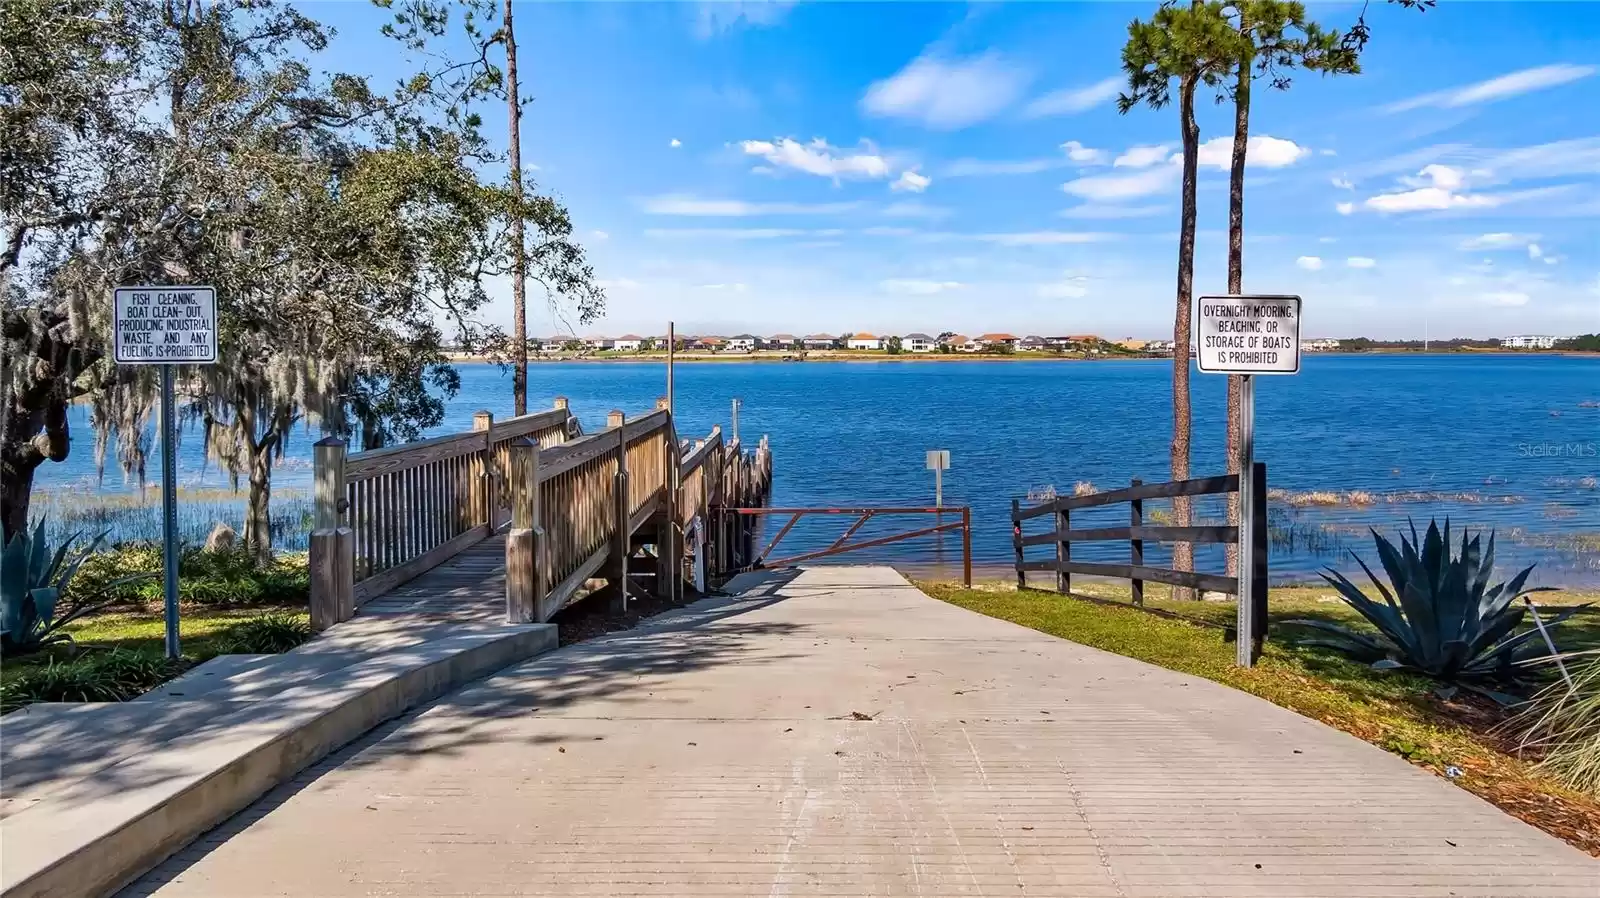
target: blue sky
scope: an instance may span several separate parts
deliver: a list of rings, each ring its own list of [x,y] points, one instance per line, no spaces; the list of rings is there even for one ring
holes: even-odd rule
[[[579,332],[660,333],[672,318],[683,332],[1000,331],[1154,337],[1172,332],[1177,220],[1176,110],[1117,112],[1118,61],[1128,22],[1153,12],[1155,2],[986,4],[746,3],[525,3],[517,8],[523,91],[536,99],[523,121],[523,151],[540,188],[566,202],[609,293],[607,318]],[[1256,88],[1246,206],[1245,290],[1303,295],[1307,335],[1433,336],[1600,331],[1600,3],[1446,3],[1424,14],[1374,3],[1367,16],[1375,32],[1359,76],[1327,79],[1301,72],[1287,93]],[[1206,99],[1201,111],[1202,167],[1196,293],[1225,292],[1226,166],[1233,112]],[[388,77],[400,70],[395,48],[375,35],[382,14],[361,3],[312,3],[305,10],[339,27],[337,66]],[[1329,27],[1347,27],[1359,4],[1311,4],[1311,16]],[[531,315],[535,333],[569,330],[556,316]],[[503,110],[485,109],[491,133],[504,132]],[[509,321],[503,299],[487,315]]]

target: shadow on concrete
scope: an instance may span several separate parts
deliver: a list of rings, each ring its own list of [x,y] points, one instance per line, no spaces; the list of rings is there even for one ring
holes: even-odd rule
[[[182,875],[188,868],[301,792],[340,770],[382,765],[401,776],[416,759],[456,756],[469,746],[504,743],[511,748],[570,743],[579,737],[564,732],[521,733],[508,722],[597,700],[660,703],[674,675],[721,665],[775,665],[798,656],[789,653],[755,652],[754,637],[803,636],[804,626],[748,620],[746,616],[784,600],[783,588],[801,573],[791,569],[748,573],[729,585],[737,594],[710,595],[641,621],[631,630],[611,633],[565,647],[495,673],[389,721],[310,767],[270,792],[119,893],[122,898],[142,898]],[[563,718],[552,715],[552,723],[559,726]]]

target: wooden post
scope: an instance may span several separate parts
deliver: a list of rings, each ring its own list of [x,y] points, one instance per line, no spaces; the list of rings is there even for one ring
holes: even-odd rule
[[[1016,577],[1016,586],[1018,590],[1027,589],[1026,574],[1024,567],[1024,550],[1022,540],[1020,512],[1020,501],[1014,497],[1012,505],[1013,539],[1015,557]]]
[[[1267,520],[1267,475],[1265,462],[1254,462],[1249,473],[1251,481],[1252,527],[1252,569],[1248,574],[1252,579],[1253,616],[1252,651],[1256,658],[1260,657],[1268,630],[1268,589],[1269,569],[1268,558],[1269,530]]]
[[[631,551],[631,534],[629,528],[630,508],[628,498],[628,485],[626,419],[623,411],[613,410],[608,414],[607,427],[616,431],[617,472],[614,476],[614,493],[616,512],[616,529],[610,563],[611,573],[608,578],[616,587],[612,610],[618,613],[626,613],[628,602],[628,556]]]
[[[964,506],[962,510],[962,541],[963,563],[963,580],[964,586],[970,589],[972,585],[971,532],[971,513],[970,506]]]
[[[540,619],[539,598],[540,561],[543,538],[540,517],[539,488],[539,446],[530,437],[520,437],[509,446],[509,488],[507,493],[511,509],[511,527],[507,535],[505,554],[506,562],[506,620],[508,624],[523,624],[536,622]]]
[[[496,516],[497,503],[494,484],[500,473],[491,435],[494,417],[491,411],[481,410],[473,415],[473,432],[484,432],[484,444],[481,467],[473,493],[473,510],[478,522],[486,524],[492,533],[498,523]]]
[[[668,410],[669,424],[663,435],[664,484],[662,510],[657,526],[656,540],[657,562],[657,597],[670,602],[677,602],[679,598],[681,563],[681,540],[677,531],[679,495],[681,484],[679,465],[680,457],[674,429],[671,424],[670,401],[667,396],[656,399],[656,410]]]
[[[1057,569],[1056,583],[1058,593],[1065,595],[1071,592],[1071,573],[1065,569],[1065,565],[1071,561],[1070,541],[1063,534],[1070,529],[1070,510],[1060,509],[1056,514],[1057,539],[1056,543]]]
[[[1144,562],[1143,551],[1143,540],[1139,538],[1130,538],[1130,564],[1134,566],[1142,566]],[[1143,526],[1142,499],[1132,499],[1130,503],[1130,526],[1137,528]],[[1143,579],[1133,578],[1131,582],[1131,600],[1134,605],[1140,606],[1144,605],[1144,583]],[[1140,479],[1134,478],[1131,482],[1132,487],[1143,485]]]
[[[667,397],[658,397],[655,402],[655,410],[659,411],[662,410],[667,410],[669,407]]]
[[[329,436],[313,446],[314,478],[314,529],[309,541],[308,566],[310,578],[309,605],[312,628],[319,632],[354,615],[354,583],[353,532],[344,523],[343,517],[348,507],[344,472],[347,450],[345,441]]]

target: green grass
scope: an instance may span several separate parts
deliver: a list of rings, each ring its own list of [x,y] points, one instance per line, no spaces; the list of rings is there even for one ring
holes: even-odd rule
[[[1504,712],[1469,697],[1438,699],[1430,681],[1413,675],[1379,673],[1327,651],[1296,646],[1291,627],[1274,628],[1259,665],[1246,671],[1233,665],[1235,646],[1223,641],[1220,629],[1161,617],[1130,607],[1112,607],[1041,591],[994,588],[967,589],[943,584],[922,584],[929,594],[959,606],[1073,641],[1228,685],[1358,736],[1439,774],[1454,765],[1465,773],[1452,781],[1591,853],[1600,855],[1600,802],[1565,787],[1516,753],[1516,738],[1503,730]],[[1299,588],[1272,590],[1271,621],[1311,616],[1355,625],[1359,618],[1341,604],[1320,601],[1331,589]],[[1233,603],[1176,601],[1147,589],[1147,605],[1179,611],[1217,624],[1233,620]],[[1580,615],[1562,638],[1563,649],[1600,644],[1600,614]],[[1109,584],[1075,584],[1076,591],[1126,599],[1127,587]],[[1545,602],[1570,603],[1585,598],[1571,594],[1541,594]]]

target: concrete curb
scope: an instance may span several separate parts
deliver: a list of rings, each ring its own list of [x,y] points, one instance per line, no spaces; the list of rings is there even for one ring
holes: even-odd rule
[[[3,820],[3,861],[0,865],[0,895],[4,898],[99,898],[113,893],[298,772],[389,719],[461,685],[558,647],[556,626],[545,624],[506,628],[447,637],[381,655],[219,716],[202,735],[178,738],[156,751],[115,764],[91,775],[103,797],[74,802],[67,798],[42,802]]]

